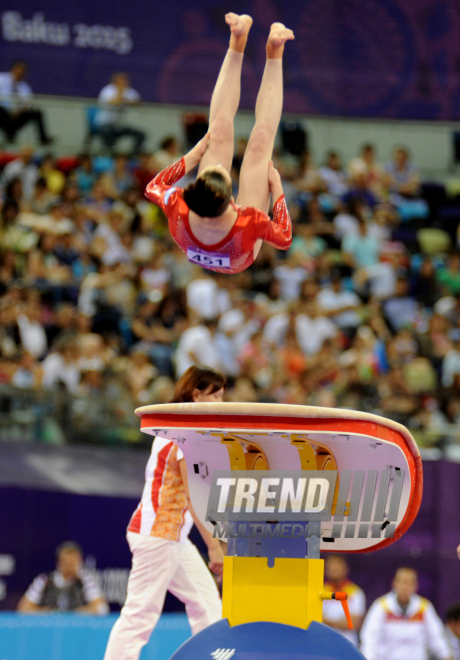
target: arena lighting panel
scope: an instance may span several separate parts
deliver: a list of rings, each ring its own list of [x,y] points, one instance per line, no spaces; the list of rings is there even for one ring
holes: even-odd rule
[[[222,440],[227,437],[238,441],[250,462],[244,469],[302,470],[298,441],[312,447],[318,461],[318,469],[334,469],[337,465],[339,501],[346,505],[338,506],[330,520],[321,523],[321,550],[339,552],[368,552],[383,548],[400,538],[411,525],[419,510],[423,485],[422,463],[416,443],[405,427],[393,421],[371,414],[348,410],[278,404],[218,403],[184,403],[146,406],[135,411],[141,418],[141,431],[171,439],[182,449],[186,461],[191,499],[197,515],[212,533],[214,526],[205,517],[214,470],[228,470],[232,468],[229,450]],[[256,467],[254,458],[264,463]]]

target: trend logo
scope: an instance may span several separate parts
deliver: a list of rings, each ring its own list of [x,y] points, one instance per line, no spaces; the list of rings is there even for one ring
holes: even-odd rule
[[[384,471],[370,470],[342,471],[339,478],[337,471],[214,471],[205,519],[214,525],[214,536],[220,538],[293,538],[317,536],[318,532],[314,524],[309,528],[308,523],[320,523],[324,540],[340,538],[344,532],[346,538],[368,538],[368,533],[374,538],[393,538],[397,525],[403,491],[404,471],[397,467],[389,466]]]

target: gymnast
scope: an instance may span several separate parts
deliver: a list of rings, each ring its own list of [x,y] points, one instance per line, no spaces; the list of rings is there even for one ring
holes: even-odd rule
[[[225,18],[231,30],[230,44],[213,92],[210,109],[209,132],[195,147],[180,160],[158,174],[146,187],[146,197],[162,208],[168,218],[171,234],[178,245],[192,262],[214,271],[232,274],[245,270],[255,261],[263,241],[283,250],[289,249],[292,238],[291,220],[287,208],[280,177],[271,160],[275,138],[281,116],[283,99],[282,56],[286,41],[294,39],[293,32],[280,23],[272,24],[266,47],[267,60],[255,108],[255,125],[251,133],[241,168],[237,204],[233,202],[230,172],[233,157],[234,141],[233,121],[239,105],[242,62],[246,43],[252,20],[251,16],[228,13]],[[198,165],[198,178],[183,190],[172,185]],[[268,215],[270,192],[273,200],[273,222]]]

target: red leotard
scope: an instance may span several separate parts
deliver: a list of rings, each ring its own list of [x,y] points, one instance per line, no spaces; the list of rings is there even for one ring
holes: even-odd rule
[[[274,205],[272,221],[268,215],[255,208],[250,208],[233,205],[238,214],[237,220],[228,234],[218,243],[211,245],[202,244],[192,233],[189,222],[189,209],[182,197],[182,188],[170,187],[185,174],[185,163],[183,158],[158,174],[147,186],[145,194],[148,199],[160,207],[167,216],[172,237],[178,245],[187,255],[192,262],[214,271],[233,274],[243,271],[254,262],[254,246],[259,239],[266,241],[280,249],[286,250],[291,246],[292,232],[291,222],[284,195],[279,198]]]

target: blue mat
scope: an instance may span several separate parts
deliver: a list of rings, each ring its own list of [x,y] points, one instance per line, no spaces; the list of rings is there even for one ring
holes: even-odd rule
[[[102,660],[110,631],[119,615],[113,614],[104,617],[97,617],[69,614],[29,615],[12,613],[0,613],[0,660]],[[169,660],[170,656],[191,636],[190,628],[185,614],[164,614],[153,633],[149,643],[142,651],[141,660]]]
[[[235,660],[317,660],[365,660],[363,655],[346,639],[333,630],[318,622],[312,622],[307,630],[278,623],[260,622],[251,623],[230,627],[228,621],[224,619],[210,626],[190,639],[176,652],[171,660],[203,660],[208,657],[217,660],[229,660],[235,656]]]

